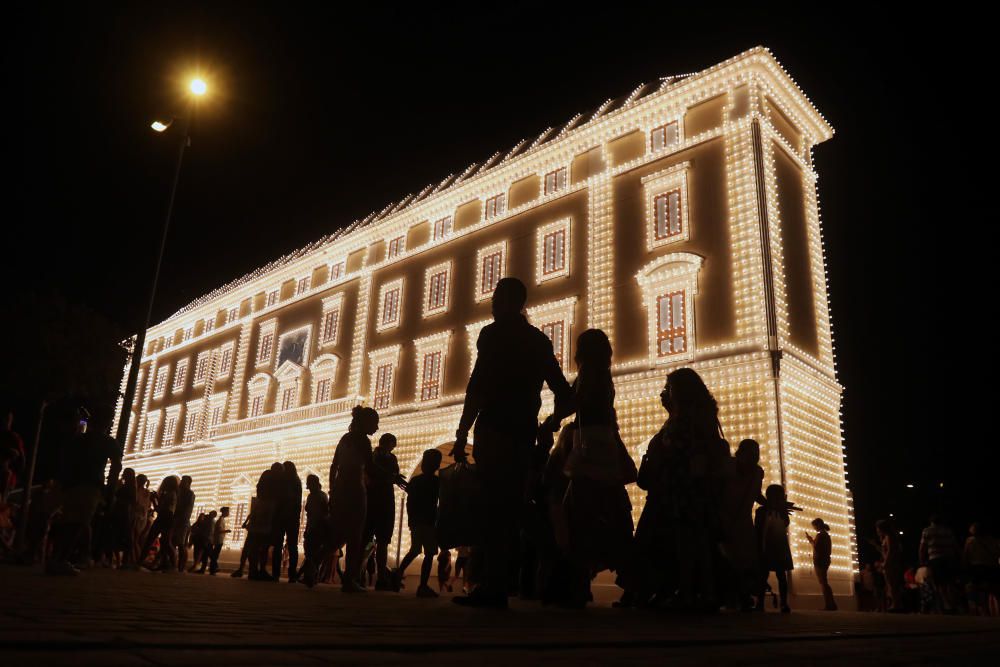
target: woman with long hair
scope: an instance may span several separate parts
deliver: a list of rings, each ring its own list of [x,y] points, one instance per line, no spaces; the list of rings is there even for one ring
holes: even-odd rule
[[[159,538],[157,558],[151,569],[169,570],[174,564],[174,557],[171,539],[174,513],[176,508],[178,490],[180,481],[178,477],[170,475],[163,480],[156,492],[155,497],[157,516],[149,530],[142,554],[148,554],[155,539]]]
[[[718,605],[715,577],[715,546],[720,536],[718,501],[729,453],[728,446],[723,438],[716,401],[700,376],[691,368],[682,368],[669,373],[660,401],[669,414],[665,424],[648,445],[639,473],[638,485],[649,493],[635,538],[642,562],[661,564],[650,581],[647,567],[647,593],[655,594],[658,603],[664,595],[669,606],[687,610],[715,610]]]
[[[135,505],[132,513],[133,521],[131,568],[136,568],[144,561],[148,552],[142,551],[149,526],[149,521],[153,497],[154,493],[149,490],[149,482],[147,476],[139,473],[136,477],[136,484]]]
[[[571,451],[557,452],[556,456],[565,457],[564,472],[570,478],[561,501],[565,513],[568,531],[569,588],[567,599],[560,601],[572,607],[583,607],[590,598],[590,582],[593,576],[603,570],[620,571],[629,551],[633,529],[631,506],[625,486],[635,480],[635,466],[621,441],[614,406],[615,390],[611,375],[612,348],[606,333],[597,329],[588,329],[578,337],[575,358],[579,373],[572,386],[578,409],[569,438],[560,438],[563,447]]]
[[[361,592],[367,589],[360,583],[362,566],[362,540],[367,508],[366,470],[372,463],[372,447],[370,438],[378,429],[380,415],[371,407],[355,406],[352,411],[352,420],[348,431],[338,443],[330,469],[330,541],[326,546],[324,556],[338,549],[346,543],[346,555],[345,570],[342,580],[342,591],[347,592]],[[307,584],[315,583],[315,572],[307,572],[304,578]]]
[[[111,512],[112,534],[112,548],[115,565],[120,568],[129,567],[133,562],[134,548],[133,543],[135,518],[134,520],[137,487],[135,471],[131,468],[125,468],[115,490],[113,507]]]

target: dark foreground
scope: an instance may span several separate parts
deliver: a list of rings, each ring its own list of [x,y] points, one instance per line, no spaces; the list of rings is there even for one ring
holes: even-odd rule
[[[1000,619],[880,615],[854,612],[741,615],[725,613],[709,617],[684,617],[640,611],[617,611],[604,605],[581,612],[543,608],[533,603],[515,602],[508,612],[470,610],[457,607],[446,598],[419,601],[411,594],[373,593],[347,596],[329,585],[310,590],[297,584],[248,582],[224,576],[171,575],[93,570],[75,578],[44,577],[37,568],[0,567],[0,663],[7,665],[149,665],[340,664],[529,665],[633,664],[698,665],[901,665],[990,664],[1000,652]]]

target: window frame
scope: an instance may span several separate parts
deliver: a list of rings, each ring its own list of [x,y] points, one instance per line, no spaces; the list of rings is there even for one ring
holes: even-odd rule
[[[426,269],[424,281],[423,314],[424,318],[448,312],[451,306],[452,282],[452,261],[449,260]],[[444,284],[443,304],[435,305],[431,303],[434,287],[434,279],[444,273]]]
[[[414,348],[417,365],[416,371],[414,401],[423,406],[439,404],[444,395],[444,382],[453,331],[447,330],[438,333],[423,337],[414,341]],[[428,386],[425,381],[427,358],[432,355],[440,355],[438,365],[434,395],[425,397],[425,390]]]
[[[572,227],[570,218],[565,218],[539,227],[536,232],[536,280],[538,285],[547,281],[558,278],[569,277],[571,273]],[[562,232],[564,236],[563,259],[563,267],[548,272],[545,271],[546,257],[546,241],[547,237]]]
[[[477,252],[477,258],[476,281],[474,286],[475,294],[475,300],[477,303],[490,299],[495,289],[495,284],[486,292],[482,291],[483,282],[485,278],[484,263],[484,259],[492,256],[498,253],[500,254],[498,281],[506,276],[507,256],[507,241],[504,240],[479,249]]]
[[[273,318],[261,323],[258,328],[257,347],[255,358],[255,368],[268,367],[272,365],[276,349],[278,346],[276,332],[277,320]],[[267,347],[265,350],[265,340],[271,338]]]
[[[173,379],[171,383],[171,394],[175,394],[183,392],[187,383],[187,374],[190,364],[189,357],[184,357],[176,361]]]
[[[650,367],[675,364],[688,361],[697,356],[696,320],[695,315],[699,276],[704,259],[697,254],[677,252],[665,255],[647,264],[637,273],[636,278],[642,291],[647,323],[647,357]],[[665,355],[660,355],[660,298],[677,292],[683,292],[684,297],[684,351]]]
[[[544,333],[544,326],[558,322],[562,323],[561,354],[560,365],[565,371],[567,362],[572,360],[571,354],[573,341],[572,337],[576,316],[576,306],[579,299],[575,296],[541,304],[528,308],[526,312],[529,322]],[[553,346],[555,352],[555,342]]]
[[[393,408],[399,364],[399,355],[401,346],[397,344],[369,352],[369,379],[368,394],[373,408],[377,410],[389,410]],[[377,391],[379,384],[378,376],[382,368],[387,366],[389,367],[388,387],[383,390]]]
[[[658,153],[679,145],[684,142],[682,137],[683,125],[678,117],[652,128],[649,132],[649,151],[652,153]],[[667,143],[666,138],[666,131],[670,126],[674,126],[675,130],[675,138],[673,142]],[[656,148],[656,134],[661,131],[663,132],[663,144]]]
[[[486,198],[484,202],[483,215],[484,221],[503,217],[506,213],[506,192],[501,192]]]
[[[543,174],[543,196],[553,195],[566,189],[568,185],[568,167],[562,166]],[[549,189],[549,177],[553,176],[553,188]]]
[[[690,212],[688,186],[688,172],[690,168],[690,162],[683,162],[667,169],[642,178],[644,191],[645,207],[646,246],[649,252],[665,246],[690,240]],[[657,212],[656,202],[659,197],[673,193],[678,190],[678,199],[680,231],[663,237],[658,237]]]
[[[322,299],[322,306],[321,319],[319,325],[319,347],[337,346],[343,315],[344,294],[342,292],[326,298]],[[327,317],[336,314],[332,335],[327,336]]]
[[[402,255],[406,250],[406,234],[394,237],[387,242],[387,260],[391,260]]]
[[[385,283],[380,288],[379,292],[378,309],[376,319],[376,331],[381,332],[391,330],[399,327],[402,319],[404,278],[398,278]],[[392,292],[398,290],[398,295],[395,306],[396,310],[396,316],[394,320],[387,322],[385,320],[385,310],[387,303],[387,298]]]
[[[434,220],[432,228],[432,241],[438,241],[448,237],[452,234],[453,226],[453,219],[451,215],[448,215]],[[438,224],[443,223],[443,230],[439,235],[438,230]]]

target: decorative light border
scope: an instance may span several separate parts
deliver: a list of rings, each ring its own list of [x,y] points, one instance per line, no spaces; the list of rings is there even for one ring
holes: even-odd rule
[[[160,436],[160,442],[159,447],[162,449],[179,443],[178,431],[181,423],[180,416],[183,404],[175,404],[164,409],[164,423],[163,430]],[[169,429],[172,433],[168,433],[168,427],[173,419],[173,426]]]
[[[247,383],[247,389],[246,393],[247,397],[247,417],[251,416],[251,412],[253,400],[259,397],[263,398],[262,415],[272,411],[268,409],[272,402],[271,389],[277,383],[271,374],[264,372],[257,372]]]
[[[478,338],[483,328],[494,321],[491,319],[486,319],[465,325],[470,361],[470,374],[476,363],[478,356],[478,347],[477,349]]]
[[[162,409],[157,409],[148,411],[145,416],[145,421],[142,434],[141,447],[142,451],[148,451],[156,448],[158,437],[158,432],[162,419],[163,412]]]
[[[450,342],[453,331],[451,329],[413,340],[416,357],[417,370],[415,388],[414,401],[422,405],[431,406],[439,404],[444,394],[443,388],[448,356],[450,349]],[[422,400],[422,391],[425,355],[435,352],[441,352],[441,365],[439,373],[439,380],[438,395],[432,399]]]
[[[166,393],[169,378],[168,377],[171,366],[169,362],[156,368],[155,377],[151,379],[153,383],[152,392],[152,397],[157,400],[163,398]]]
[[[436,315],[448,312],[451,307],[453,288],[453,264],[452,260],[448,260],[425,270],[423,301],[423,317],[426,318]],[[431,286],[431,279],[442,272],[446,273],[445,283],[446,281],[444,305],[435,307],[430,306]]]
[[[690,240],[690,220],[687,174],[691,164],[688,160],[661,171],[646,176],[641,179],[644,191],[646,239],[646,250],[652,251],[660,247]],[[655,199],[658,195],[680,188],[680,196],[681,232],[677,234],[661,239],[656,238],[656,222]]]
[[[184,357],[176,361],[173,378],[171,384],[171,394],[176,394],[181,393],[185,390],[187,382],[187,376],[190,363],[189,357]]]
[[[184,423],[184,430],[180,440],[184,444],[190,444],[200,439],[200,435],[202,415],[201,413],[204,405],[203,399],[199,399],[186,402],[184,410],[185,414]]]
[[[368,400],[369,404],[374,405],[374,399],[376,383],[377,368],[391,362],[392,368],[392,374],[388,406],[380,410],[392,410],[396,391],[399,368],[399,359],[401,347],[399,344],[392,345],[368,352],[369,372]]]
[[[344,314],[343,310],[344,294],[342,291],[330,296],[322,299],[322,307],[321,316],[318,327],[317,348],[320,349],[337,345],[339,339],[342,322]],[[333,311],[339,311],[337,318],[337,322],[332,337],[328,339],[324,338],[326,317]]]
[[[215,379],[222,379],[227,378],[232,374],[235,363],[235,341],[229,341],[218,348],[219,358],[219,369]],[[223,366],[224,354],[228,349],[230,352],[229,368],[224,370]]]
[[[403,303],[405,278],[399,278],[381,285],[379,291],[378,308],[376,314],[376,332],[382,332],[397,328],[401,325],[403,310]],[[399,296],[396,317],[394,321],[387,323],[384,322],[383,318],[386,295],[394,289],[399,289]]]
[[[572,221],[569,217],[546,224],[538,228],[536,234],[536,283],[540,284],[558,278],[563,278],[571,276],[572,252]],[[564,245],[564,259],[563,268],[546,274],[544,270],[545,253],[544,240],[547,235],[563,229],[565,238]]]
[[[223,424],[227,421],[226,414],[226,403],[228,398],[229,392],[221,392],[214,395],[208,399],[209,410],[208,425],[208,429],[212,429]],[[214,418],[217,409],[221,418],[216,422]]]
[[[654,155],[659,155],[664,153],[668,153],[675,147],[684,143],[685,139],[684,130],[684,114],[681,114],[671,119],[662,120],[654,125],[650,125],[644,129],[646,136],[646,147],[649,152]],[[670,143],[665,142],[662,147],[653,149],[653,131],[667,127],[672,124],[676,125],[676,140]]]
[[[313,324],[309,323],[283,332],[277,339],[274,351],[275,359],[280,359],[280,350],[285,339],[306,331],[306,340],[303,347],[303,359],[301,364],[293,362],[300,367],[308,367],[311,359],[312,345],[311,347]],[[280,365],[283,367],[288,360]],[[274,375],[277,376],[277,370]]]
[[[701,256],[690,253],[672,253],[656,259],[642,267],[635,277],[642,291],[647,320],[648,361],[651,366],[668,365],[694,358],[696,336],[694,310],[695,298],[698,292],[698,277],[704,260]],[[686,339],[685,352],[661,357],[658,353],[658,336],[657,297],[668,292],[685,290],[685,335]]]
[[[203,386],[208,378],[210,361],[211,350],[206,350],[198,353],[196,359],[194,373],[192,383],[193,387]]]
[[[492,299],[493,289],[482,295],[481,288],[483,276],[483,260],[486,256],[494,254],[499,251],[501,253],[500,270],[500,278],[506,277],[507,273],[507,240],[503,240],[477,250],[476,281],[474,286],[475,296],[475,300],[477,303]]]
[[[528,320],[535,327],[541,329],[543,325],[557,321],[564,321],[562,347],[563,367],[565,371],[573,357],[573,336],[577,299],[576,295],[556,301],[541,304],[531,307],[526,310]]]

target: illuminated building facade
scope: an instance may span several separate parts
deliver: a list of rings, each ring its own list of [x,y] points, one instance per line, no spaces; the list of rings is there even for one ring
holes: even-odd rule
[[[347,428],[350,408],[361,401],[380,410],[382,430],[398,435],[400,467],[412,471],[424,449],[449,443],[457,425],[479,331],[490,319],[489,297],[498,278],[515,275],[529,286],[528,318],[553,339],[554,349],[570,378],[576,336],[589,326],[604,329],[614,343],[617,407],[623,438],[637,459],[666,416],[658,399],[667,372],[686,365],[699,371],[719,401],[725,434],[733,446],[748,436],[759,440],[768,482],[784,482],[791,499],[806,511],[793,517],[790,530],[798,593],[812,592],[811,552],[802,532],[817,515],[831,525],[834,548],[831,580],[837,594],[849,594],[856,565],[852,503],[847,484],[839,414],[841,388],[836,378],[812,147],[831,137],[833,130],[768,51],[758,47],[701,72],[658,80],[492,156],[206,295],[148,331],[125,462],[157,483],[166,474],[191,474],[200,506],[232,505],[236,537],[259,474],[274,461],[294,460],[303,478],[312,471],[325,480],[335,444]],[[631,488],[637,516],[644,494]]]

